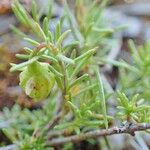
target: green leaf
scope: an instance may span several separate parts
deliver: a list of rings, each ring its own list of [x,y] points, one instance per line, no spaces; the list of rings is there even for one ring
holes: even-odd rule
[[[63,52],[68,52],[68,50],[73,50],[71,48],[76,46],[79,45],[79,41],[72,41],[74,42],[67,44],[65,47],[64,45]]]
[[[30,53],[34,51],[30,48],[26,47],[24,47],[24,49],[27,53],[31,54]]]
[[[98,28],[94,27],[93,30],[94,31],[105,34],[109,34],[114,32],[114,29],[102,28]]]
[[[68,101],[67,104],[69,108],[73,111],[74,115],[78,118],[82,118],[79,110],[72,102]]]
[[[89,36],[91,35],[89,35],[91,32],[92,28],[94,24],[94,22],[91,22],[88,26],[87,28],[84,36],[85,36],[85,38]]]
[[[66,31],[60,36],[59,37],[56,43],[56,47],[60,47],[63,41],[68,35],[71,31],[72,30],[68,30]]]
[[[44,32],[38,23],[35,23],[35,29],[40,37],[44,40],[46,41],[47,38]]]
[[[29,59],[30,56],[29,55],[21,54],[16,54],[16,58],[23,59],[21,60],[25,60]]]
[[[134,104],[135,105],[138,99],[139,95],[140,94],[135,94],[137,95],[134,95],[131,101],[133,105]]]
[[[118,91],[117,90],[117,95],[120,101],[121,105],[127,109],[129,108],[129,101],[125,94]]]
[[[75,60],[75,62],[78,62],[84,59],[84,58],[92,56],[96,51],[97,48],[94,48],[86,52],[73,60]]]
[[[87,126],[101,126],[105,123],[103,121],[95,120],[97,121],[93,120],[91,121],[83,121],[83,124]]]
[[[22,37],[26,37],[27,35],[22,32],[14,26],[12,25],[10,25],[10,28],[13,32]]]
[[[56,43],[61,35],[61,28],[60,21],[59,21],[56,26],[55,33],[55,41]]]
[[[120,25],[114,28],[114,31],[117,32],[122,31],[128,28],[128,25],[126,24],[122,24],[124,25]]]
[[[80,72],[82,67],[86,64],[87,64],[88,61],[90,56],[88,57],[86,57],[81,60],[77,65],[73,71],[70,76],[70,78],[72,78],[78,74]]]
[[[47,34],[48,36],[48,21],[47,17],[45,17],[43,23],[43,30],[46,36]]]
[[[135,112],[141,111],[150,110],[150,106],[144,105],[142,106],[138,106],[135,110]]]
[[[32,7],[31,12],[32,10],[32,16],[35,21],[38,22],[37,8],[37,6],[35,2],[35,0],[32,0]]]
[[[52,12],[53,0],[48,0],[48,4],[49,8],[48,6],[48,12],[47,16],[48,20],[50,20],[52,15]]]
[[[53,41],[53,36],[51,32],[49,31],[48,30],[48,35],[47,35],[50,42],[52,43]]]
[[[67,129],[66,128],[68,129],[74,126],[76,124],[73,122],[68,122],[66,123],[62,123],[58,125],[57,125],[53,128],[57,130],[63,129]]]
[[[55,79],[59,88],[62,90],[63,90],[63,85],[62,81],[60,77],[55,75]]]
[[[18,13],[18,17],[23,19],[20,20],[23,20],[23,24],[24,22],[27,26],[32,28],[33,26],[33,19],[30,18],[29,20],[29,15],[26,10],[21,6],[23,5],[19,5],[21,4],[17,1],[19,0],[14,0],[12,5],[14,5],[12,6],[16,9],[14,9],[16,13],[17,12]]]
[[[52,56],[48,55],[42,55],[41,57],[44,59],[50,60],[52,62],[56,64],[58,63],[57,59]]]
[[[139,120],[139,118],[136,114],[132,113],[131,115],[135,120]]]
[[[97,86],[97,84],[93,84],[93,85],[88,86],[82,89],[77,93],[73,96],[75,97],[76,96],[80,96],[79,95],[89,91],[93,89]]]
[[[25,40],[31,44],[31,45],[38,46],[41,44],[36,41],[32,39],[28,38],[24,38],[24,40]]]
[[[77,135],[81,133],[80,128],[79,127],[75,127],[74,129],[76,134],[77,134]]]
[[[8,129],[7,131],[7,128],[3,128],[2,131],[7,137],[11,142],[13,142],[17,141],[17,138],[14,136],[12,136],[14,135],[10,133]]]
[[[112,60],[104,59],[106,60],[102,60],[106,63],[106,62],[109,63],[115,66],[119,67],[123,67],[132,71],[138,74],[140,74],[140,71],[135,67],[130,65],[122,60],[120,61]]]
[[[52,71],[54,75],[61,78],[63,77],[63,74],[62,74],[55,69],[55,68],[50,65],[49,68],[51,71],[51,73]]]
[[[82,4],[83,0],[76,0],[75,6],[76,5],[78,7]]]
[[[124,110],[122,111],[126,110],[126,108],[122,106],[117,106],[117,109]]]
[[[130,39],[128,42],[129,47],[132,53],[138,55],[138,52],[133,41],[133,40]]]
[[[58,57],[61,61],[65,62],[65,63],[74,65],[75,64],[74,60],[71,59],[63,55],[59,54]]]
[[[104,118],[104,123],[107,130],[108,128],[108,123],[107,116],[106,105],[104,92],[103,85],[100,74],[99,68],[97,66],[96,70],[96,74],[98,82],[99,92],[99,96],[101,101],[102,107],[102,111]]]
[[[75,59],[77,54],[77,52],[74,48],[74,51],[73,49],[70,55],[71,60],[72,59]]]
[[[37,57],[34,57],[31,59],[25,62],[15,65],[12,66],[10,70],[11,72],[16,71],[30,64],[31,64],[39,59],[39,57],[35,56]]]
[[[20,13],[17,8],[15,4],[10,5],[12,6],[12,9],[15,15],[18,20],[19,21],[24,25],[28,26],[28,22],[27,24],[26,21],[23,17],[24,16],[20,15]]]
[[[84,75],[75,80],[76,81],[71,82],[71,83],[68,88],[68,90],[74,86],[78,84],[83,82],[84,81],[89,79],[89,75],[88,74],[84,74]]]
[[[105,117],[101,114],[98,114],[90,112],[89,111],[88,115],[93,118],[100,120],[103,120],[104,118]],[[113,117],[111,116],[107,116],[108,120],[113,120]]]

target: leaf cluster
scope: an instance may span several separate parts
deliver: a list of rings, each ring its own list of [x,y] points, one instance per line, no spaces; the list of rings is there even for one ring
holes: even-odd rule
[[[119,82],[120,82],[119,86],[123,92],[125,92],[129,95],[134,95],[137,93],[139,93],[141,97],[142,98],[143,98],[149,102],[150,95],[149,92],[150,85],[149,87],[150,81],[150,66],[149,68],[150,60],[149,50],[150,46],[149,41],[146,42],[142,45],[137,48],[136,48],[134,43],[130,39],[129,44],[129,45],[131,52],[131,57],[133,61],[133,63],[131,64],[124,62],[125,66],[120,69],[120,74],[119,78],[120,78]],[[124,76],[127,79],[125,80],[124,81]]]
[[[117,92],[119,93],[117,93],[118,95],[118,103],[117,110],[118,108],[117,116],[123,119],[124,120],[126,120],[130,122],[148,122],[150,121],[149,119],[149,115],[148,115],[150,110],[150,106],[145,104],[144,105],[144,100],[139,98],[139,95],[138,94],[134,96],[133,96],[131,100],[128,99],[124,93]]]

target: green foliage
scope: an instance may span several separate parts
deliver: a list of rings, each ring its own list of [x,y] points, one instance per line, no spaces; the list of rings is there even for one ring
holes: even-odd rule
[[[132,62],[130,65],[129,63],[124,61],[125,60],[114,61],[116,60],[109,60],[103,59],[104,63],[109,63],[113,65],[118,67],[119,71],[119,73],[118,90],[119,90],[125,93],[129,96],[131,97],[134,95],[139,94],[141,98],[143,98],[149,102],[150,94],[149,89],[150,91],[150,66],[150,43],[149,41],[146,42],[142,45],[137,48],[135,46],[133,41],[131,40],[129,40],[129,47],[131,51],[131,56]]]
[[[103,9],[107,1],[103,0],[101,4],[90,1],[78,0],[76,3],[74,15],[71,12],[66,1],[64,1],[64,6],[67,14],[61,17],[57,23],[54,31],[49,31],[49,23],[52,13],[52,5],[51,0],[48,10],[48,14],[41,23],[40,20],[40,14],[37,13],[37,7],[35,1],[32,2],[31,16],[20,4],[18,0],[14,0],[12,6],[14,12],[19,21],[26,27],[28,28],[35,38],[30,38],[14,27],[12,27],[15,32],[19,33],[31,46],[30,48],[26,47],[24,49],[25,53],[16,55],[17,58],[23,60],[23,62],[18,64],[11,64],[11,68],[10,71],[20,71],[20,85],[27,95],[36,100],[43,100],[47,98],[47,104],[40,109],[30,111],[27,109],[22,109],[18,106],[15,105],[11,110],[4,109],[2,118],[0,116],[0,121],[8,121],[12,122],[2,131],[9,138],[12,143],[17,143],[20,150],[31,149],[45,149],[45,141],[47,138],[48,131],[45,132],[45,127],[54,116],[58,102],[61,103],[60,109],[61,115],[60,119],[56,125],[51,130],[55,132],[66,130],[71,132],[71,134],[77,134],[98,128],[109,128],[109,124],[113,123],[114,116],[110,116],[107,111],[108,108],[107,103],[109,103],[108,98],[109,97],[99,70],[99,66],[96,66],[97,62],[95,56],[101,60],[101,55],[106,56],[107,51],[105,46],[108,42],[102,42],[112,38],[112,33],[118,29],[106,29],[102,16]],[[143,96],[148,100],[150,96],[145,91],[149,89],[147,82],[149,83],[149,62],[148,45],[138,52],[136,52],[132,45],[134,65],[130,65],[125,62],[109,61],[114,65],[119,66],[119,69],[127,69],[129,70],[120,74],[120,90],[128,94],[126,95],[119,92],[118,91],[117,98],[118,96],[117,115],[120,119],[135,122],[150,122],[149,113],[150,115],[149,108],[141,97]],[[70,28],[65,31],[63,29],[63,24],[66,17],[70,24]],[[73,39],[70,43],[67,38],[73,34]],[[139,87],[143,88],[143,92],[138,91]],[[121,79],[127,78],[129,83]],[[140,98],[137,97],[136,93],[140,93]],[[37,130],[37,136],[33,135]],[[100,47],[104,50],[99,51]]]
[[[117,110],[118,108],[117,116],[121,117],[122,119],[127,120],[130,122],[142,122],[144,121],[149,122],[150,120],[149,116],[150,110],[150,106],[146,105],[146,102],[144,105],[144,100],[139,98],[139,95],[135,95],[131,100],[128,99],[124,93],[122,93],[118,92],[118,103]],[[147,118],[146,120],[144,119]]]
[[[96,101],[91,104],[90,103],[84,103],[78,107],[71,102],[67,102],[67,105],[70,109],[74,116],[74,118],[71,122],[67,123],[66,122],[65,120],[60,124],[56,126],[55,125],[55,129],[59,130],[66,129],[66,127],[68,131],[74,131],[78,134],[82,131],[88,131],[90,129],[102,127],[102,129],[105,125],[105,115],[104,117],[102,114],[98,113],[99,108],[101,108],[101,105],[99,100]],[[106,116],[107,117],[106,119],[110,122],[112,121],[113,117],[109,116]],[[84,127],[84,129],[81,129],[81,127]]]
[[[148,41],[143,44],[143,45],[136,48],[133,42],[134,41],[129,41],[129,45],[132,53],[133,64],[130,64],[132,65],[126,63],[126,66],[130,66],[126,69],[124,67],[120,69],[120,82],[119,86],[123,92],[127,93],[129,95],[134,95],[137,93],[139,93],[141,97],[142,98],[143,98],[149,102],[150,94],[149,90],[150,90],[150,53],[150,49],[149,51],[150,46],[150,42]],[[123,79],[126,78],[126,80]]]
[[[18,143],[16,144],[18,144],[18,148],[16,149],[21,150],[35,150],[33,149],[38,150],[46,150],[44,144],[44,139],[40,138],[42,137],[38,138],[31,137],[27,135],[23,136],[25,137],[20,137],[20,141],[22,142]]]
[[[25,108],[26,109],[21,109],[20,106],[16,105],[14,105],[10,111],[8,108],[4,108],[3,113],[4,114],[0,116],[0,122],[4,122],[6,124],[6,128],[3,128],[2,130],[7,137],[8,137],[11,142],[17,142],[19,138],[23,136],[28,135],[32,136],[32,134],[35,129],[39,129],[43,127],[51,118],[52,117],[52,113],[54,110],[54,101],[50,100],[47,105],[44,105],[42,109],[35,110],[31,111],[29,109]]]
[[[92,1],[77,1],[75,6],[74,17],[69,10],[67,3],[65,1],[65,7],[67,11],[67,15],[69,19],[70,24],[71,24],[74,35],[78,40],[82,40],[84,44],[84,46],[88,47],[92,47],[96,46],[100,44],[102,39],[104,40],[104,39],[107,35],[109,29],[108,29],[103,28],[104,22],[103,18],[102,17],[102,13],[103,9],[107,2],[107,0],[104,0],[101,4],[97,4],[98,2],[97,3]],[[96,29],[99,30],[100,28],[101,32],[98,32],[94,30]],[[99,22],[103,20],[103,24]],[[109,33],[111,33],[113,32],[113,28],[112,30],[110,29],[112,32]],[[95,38],[96,37],[98,38]]]

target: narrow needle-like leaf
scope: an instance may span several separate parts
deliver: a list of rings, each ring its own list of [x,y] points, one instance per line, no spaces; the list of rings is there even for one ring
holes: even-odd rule
[[[100,74],[99,68],[97,66],[96,70],[96,74],[98,82],[99,92],[99,96],[101,101],[102,107],[102,111],[104,118],[104,123],[107,130],[108,128],[108,122],[107,118],[106,105],[104,91],[102,81]]]
[[[77,62],[85,58],[86,57],[88,57],[92,55],[96,52],[96,48],[94,48],[86,52],[80,56],[75,59],[75,62]]]
[[[38,57],[33,57],[33,58],[27,61],[20,64],[14,65],[12,66],[10,70],[11,72],[19,70],[19,69],[24,67],[34,62],[40,58]]]
[[[75,64],[74,60],[71,59],[63,55],[59,54],[58,57],[60,60],[66,63],[74,65]]]
[[[72,30],[68,30],[64,32],[58,39],[56,45],[58,48],[62,43],[63,41],[68,35],[71,31]]]
[[[35,21],[38,22],[37,7],[37,5],[34,0],[32,0],[32,11],[31,9],[32,13],[32,16]]]
[[[62,74],[55,69],[50,65],[49,68],[55,75],[61,78],[63,77],[63,74]]]
[[[32,39],[28,38],[24,38],[24,40],[25,40],[31,44],[35,46],[39,46],[41,44],[36,41]]]
[[[21,54],[16,54],[16,58],[25,60],[29,59],[29,55]]]
[[[84,75],[75,80],[76,81],[71,82],[70,87],[69,85],[69,89],[76,85],[80,83],[84,80],[86,80],[90,77],[89,76],[88,74],[84,74]]]

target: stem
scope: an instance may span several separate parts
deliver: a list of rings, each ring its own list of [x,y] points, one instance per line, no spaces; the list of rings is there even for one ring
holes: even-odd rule
[[[62,69],[62,73],[64,76],[63,80],[64,86],[63,90],[62,90],[63,104],[63,111],[66,112],[67,111],[66,104],[65,106],[66,102],[67,100],[68,102],[68,99],[69,93],[67,93],[68,85],[68,76],[66,70],[66,68],[64,62],[60,61],[60,65]]]
[[[56,110],[55,111],[54,116],[45,127],[45,131],[47,131],[52,130],[59,121],[63,115],[64,113],[65,115],[66,110],[65,106],[65,102],[67,99],[66,94],[67,96],[67,93],[68,79],[66,69],[64,63],[65,62],[59,61],[59,64],[61,68],[63,76],[64,87],[62,91],[60,92],[62,93],[60,98],[59,96],[59,100],[56,106]],[[63,106],[59,104],[63,103]]]
[[[65,130],[57,131],[51,131],[47,133],[47,135],[46,139],[50,140],[55,137],[62,136],[68,136],[72,134],[73,130],[71,129],[63,129]]]
[[[126,126],[122,127],[118,128],[120,127],[115,127],[108,129],[99,130],[91,131],[86,133],[82,133],[78,135],[75,135],[63,138],[57,138],[50,141],[47,141],[46,144],[47,146],[51,146],[60,145],[70,142],[78,142],[92,138],[94,138],[102,136],[107,136],[117,134],[125,134],[123,133],[129,134],[133,136],[134,136],[136,131],[142,131],[148,129],[150,129],[150,123],[144,123],[140,124],[133,124],[127,127]]]
[[[60,113],[51,120],[50,121],[45,127],[46,132],[47,131],[53,129],[56,124],[57,124],[60,119],[62,115],[62,113]]]
[[[63,62],[61,62],[62,71],[64,76],[64,80],[63,78],[64,82],[64,86],[63,95],[64,97],[67,93],[67,87],[68,83],[67,78],[67,74],[65,66]],[[65,100],[65,97],[64,98]]]

